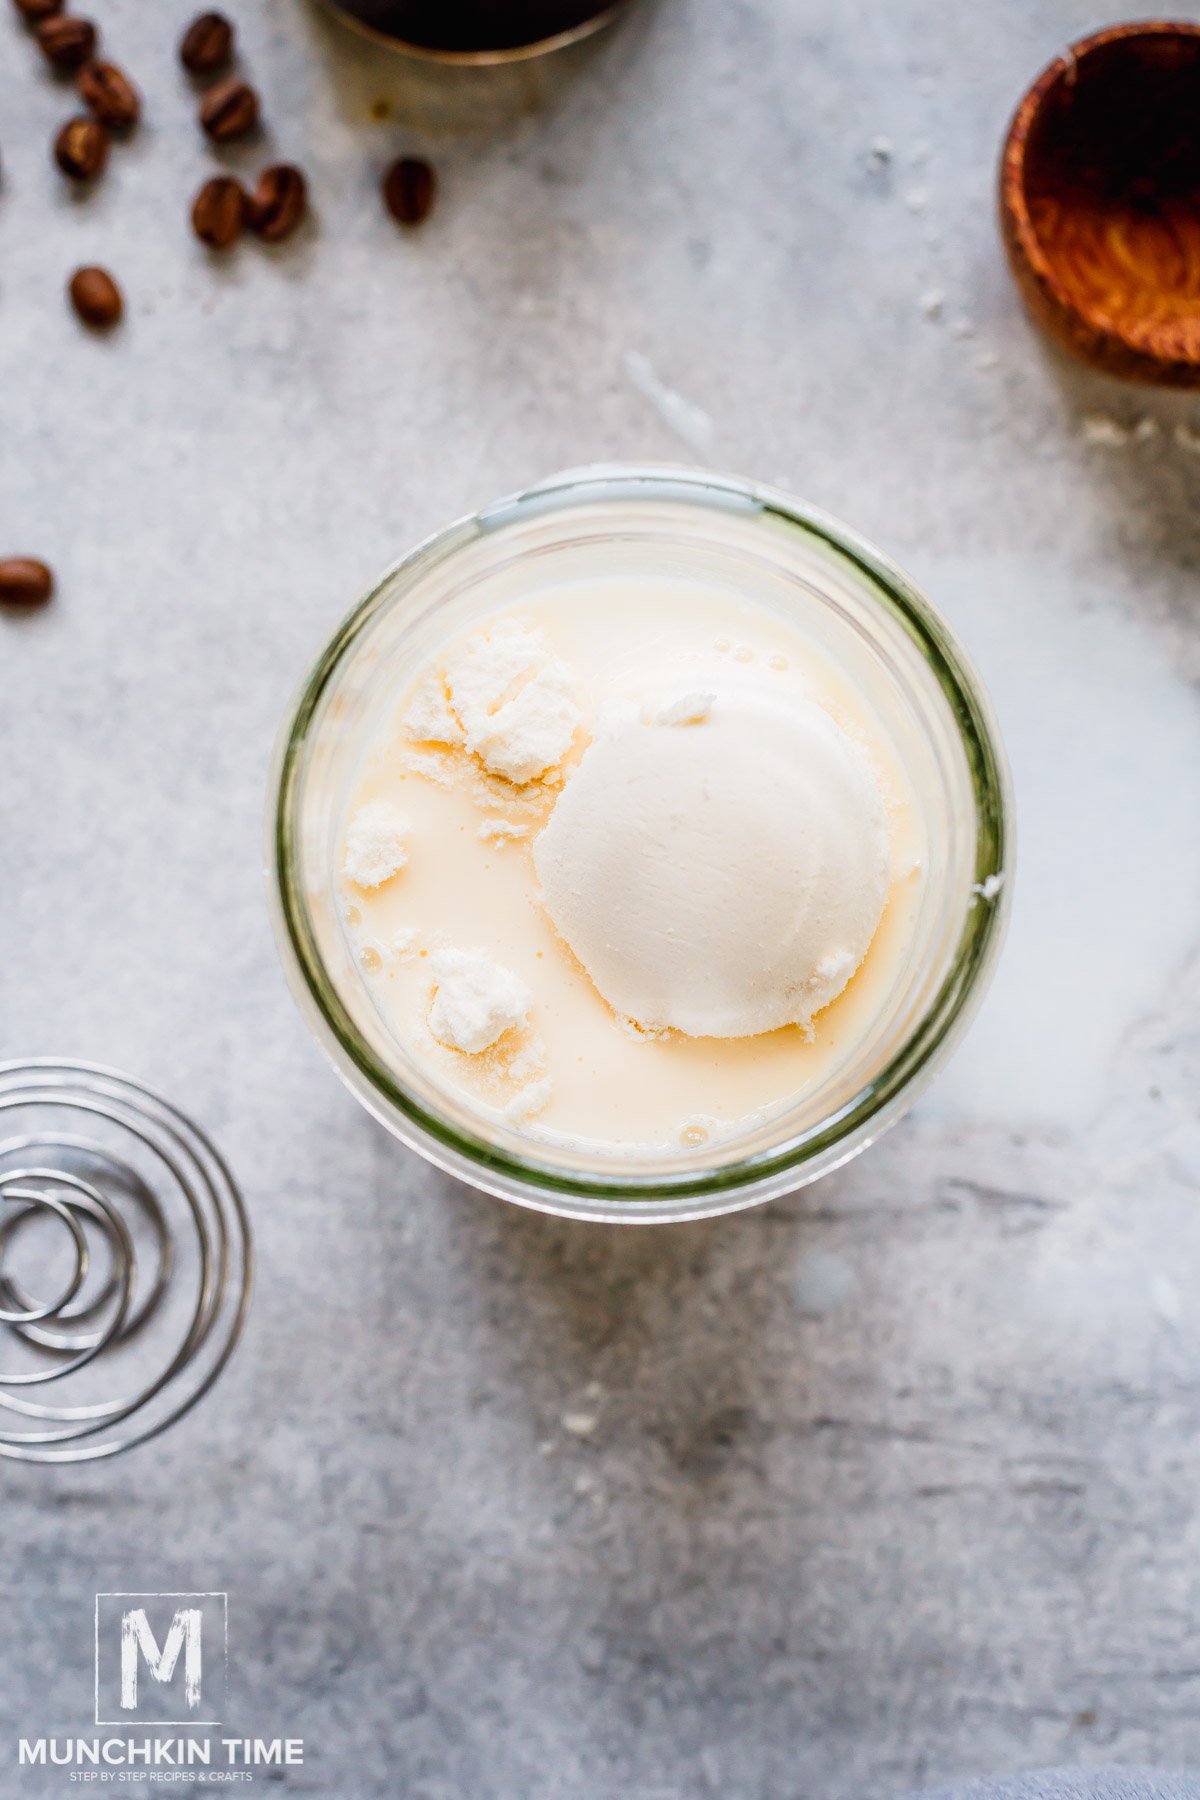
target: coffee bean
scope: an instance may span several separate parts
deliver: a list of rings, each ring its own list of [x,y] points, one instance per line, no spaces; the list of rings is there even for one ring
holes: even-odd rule
[[[50,598],[53,588],[53,575],[48,566],[37,559],[25,557],[0,558],[0,603],[21,606],[41,604]]]
[[[62,11],[63,0],[14,0],[14,4],[28,22],[35,24]]]
[[[83,322],[96,329],[109,329],[120,321],[123,313],[123,300],[121,292],[111,275],[103,268],[90,266],[78,269],[70,280],[68,292],[75,311]]]
[[[94,116],[111,129],[124,129],[133,126],[139,118],[141,106],[140,95],[126,75],[114,64],[102,61],[86,64],[77,77],[77,91]]]
[[[199,118],[202,127],[209,137],[218,142],[226,142],[246,135],[257,126],[259,118],[259,101],[256,91],[246,83],[234,80],[216,85],[205,95],[200,107]]]
[[[89,182],[97,178],[104,169],[107,160],[109,141],[107,130],[95,119],[83,114],[69,119],[59,132],[54,145],[54,155],[60,169],[71,179],[81,182]]]
[[[394,219],[405,226],[414,226],[422,222],[431,211],[436,194],[436,176],[432,167],[422,159],[404,157],[395,162],[383,177],[382,190],[386,206]]]
[[[282,164],[272,166],[263,171],[249,200],[248,222],[253,230],[268,243],[280,242],[291,234],[302,221],[307,211],[307,181],[301,170],[291,165]]]
[[[76,69],[94,57],[97,41],[96,27],[87,19],[61,14],[45,18],[36,28],[36,41],[50,63],[60,69]]]
[[[227,65],[232,55],[234,40],[234,29],[228,19],[216,12],[206,12],[194,19],[182,38],[179,49],[180,59],[185,69],[194,75],[206,75],[216,73]]]
[[[197,194],[192,211],[192,224],[196,235],[211,249],[224,250],[230,247],[241,234],[246,217],[248,199],[240,183],[234,177],[218,176],[209,179]]]

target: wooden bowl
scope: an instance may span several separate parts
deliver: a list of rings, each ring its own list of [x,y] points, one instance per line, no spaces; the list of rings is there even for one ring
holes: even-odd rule
[[[1047,68],[1021,102],[1010,126],[1001,163],[1000,210],[1005,245],[1019,287],[1031,315],[1070,352],[1115,376],[1179,387],[1200,387],[1200,24],[1140,22],[1113,27],[1082,40]]]

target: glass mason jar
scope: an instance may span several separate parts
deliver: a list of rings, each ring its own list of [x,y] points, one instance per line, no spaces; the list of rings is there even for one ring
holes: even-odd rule
[[[523,58],[552,52],[596,32],[616,16],[619,0],[328,0],[349,22],[389,47],[438,60],[484,62]]]
[[[1006,766],[988,701],[972,668],[944,622],[901,572],[847,529],[769,488],[730,478],[669,468],[595,467],[556,477],[438,532],[389,569],[345,619],[307,676],[280,736],[273,773],[268,845],[275,930],[293,993],[334,1066],[359,1100],[403,1142],[449,1173],[504,1199],[559,1215],[611,1221],[658,1222],[720,1214],[764,1201],[815,1180],[861,1151],[912,1104],[960,1039],[987,985],[1003,935],[1011,877],[1011,798]],[[927,864],[908,955],[864,1036],[825,1080],[790,1106],[731,1139],[633,1156],[541,1142],[481,1113],[445,1087],[386,1029],[344,929],[337,885],[340,835],[348,793],[364,744],[424,663],[450,638],[486,614],[579,575],[653,578],[656,573],[721,581],[800,626],[854,681],[885,723],[914,793],[927,847]]]
[[[365,111],[385,101],[396,117],[428,136],[491,134],[553,103],[588,68],[612,27],[629,8],[632,0],[525,0],[519,5],[501,0],[323,0],[330,18],[348,29],[329,34],[328,48],[341,80],[358,89]]]

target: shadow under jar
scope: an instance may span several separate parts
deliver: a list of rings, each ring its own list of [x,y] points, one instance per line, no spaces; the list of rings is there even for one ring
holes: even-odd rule
[[[398,1137],[440,1168],[501,1198],[560,1215],[620,1222],[662,1222],[730,1212],[800,1187],[856,1155],[910,1106],[961,1037],[985,989],[1003,936],[1011,876],[1011,801],[1005,764],[987,698],[945,622],[897,569],[846,528],[768,488],[710,474],[658,468],[601,467],[559,476],[446,529],[389,569],[340,626],[306,680],[281,734],[273,777],[268,846],[276,934],[294,994],[336,1069],[361,1102]],[[720,588],[798,632],[855,687],[880,723],[918,812],[924,848],[918,894],[893,971],[840,1060],[794,1100],[719,1140],[630,1153],[604,1143],[546,1142],[481,1111],[439,1078],[419,1049],[388,1029],[348,932],[339,881],[347,806],[367,742],[395,716],[400,698],[450,639],[473,630],[500,605],[536,608],[581,579],[604,586],[689,582]]]

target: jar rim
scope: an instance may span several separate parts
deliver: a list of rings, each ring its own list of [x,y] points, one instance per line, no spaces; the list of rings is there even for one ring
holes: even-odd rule
[[[326,4],[342,23],[362,37],[395,55],[409,58],[418,63],[439,64],[452,69],[489,69],[504,65],[525,63],[548,56],[585,41],[613,23],[621,9],[624,0],[612,0],[589,19],[526,43],[507,47],[475,50],[456,50],[440,49],[388,33],[358,17],[342,0],[325,0]]]
[[[440,529],[391,565],[343,620],[303,682],[280,732],[271,776],[267,824],[269,884],[276,935],[297,999],[338,1071],[362,1103],[391,1131],[433,1164],[493,1194],[535,1209],[578,1218],[652,1222],[689,1219],[739,1210],[799,1187],[849,1160],[899,1117],[934,1075],[965,1030],[984,992],[1003,939],[1011,889],[1012,805],[1007,767],[989,701],[964,651],[940,615],[896,565],[842,523],[766,484],[669,465],[599,464],[555,475]],[[405,598],[397,578],[411,582],[485,536],[533,518],[611,502],[670,501],[727,510],[800,532],[843,560],[919,651],[946,702],[965,758],[975,810],[974,892],[944,978],[920,1018],[884,1067],[844,1104],[780,1146],[706,1171],[623,1178],[617,1168],[594,1177],[515,1155],[431,1110],[376,1056],[355,1025],[321,956],[303,884],[296,878],[304,748],[322,700],[359,637],[382,611]]]

